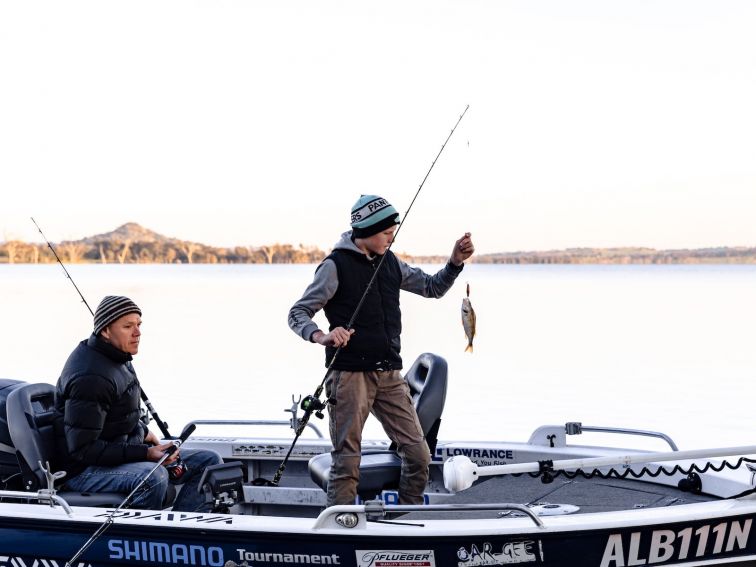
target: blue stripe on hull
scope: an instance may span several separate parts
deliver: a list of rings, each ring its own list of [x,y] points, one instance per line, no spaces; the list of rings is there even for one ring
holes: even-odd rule
[[[407,526],[407,537],[369,537],[345,530],[344,535],[262,533],[203,529],[196,526],[139,526],[114,524],[85,554],[79,565],[97,567],[131,565],[157,566],[194,565],[204,567],[320,565],[337,565],[341,567],[475,567],[491,565],[543,565],[555,567],[625,567],[641,565],[676,565],[683,564],[756,566],[756,517],[752,515],[618,530],[599,530],[514,536],[475,536],[417,537],[422,528]],[[92,526],[70,520],[57,521],[3,518],[0,522],[0,567],[63,566],[92,534]]]

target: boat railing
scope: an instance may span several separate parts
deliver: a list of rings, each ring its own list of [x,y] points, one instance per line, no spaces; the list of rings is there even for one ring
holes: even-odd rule
[[[510,474],[537,473],[560,471],[592,470],[611,467],[628,468],[636,464],[648,464],[660,462],[697,460],[739,455],[756,455],[756,445],[664,452],[643,452],[621,455],[543,461],[484,466],[479,466],[464,455],[456,455],[445,461],[443,474],[445,488],[453,493],[467,489],[480,477]]]
[[[339,527],[346,528],[365,527],[366,520],[380,520],[388,518],[394,518],[396,514],[402,514],[412,512],[434,512],[438,513],[449,512],[502,511],[513,512],[519,512],[530,518],[537,527],[545,528],[544,523],[533,510],[522,504],[517,503],[453,504],[388,505],[379,500],[369,501],[362,505],[339,505],[326,508],[317,518],[313,528],[318,529]]]
[[[633,435],[652,437],[658,438],[664,440],[674,452],[679,450],[674,441],[667,435],[661,432],[623,428],[599,426],[588,426],[584,425],[580,422],[567,422],[565,425],[565,431],[567,435],[579,435],[587,431],[593,432],[610,433]]]
[[[291,426],[291,420],[193,420],[186,425],[233,425],[256,426]],[[323,439],[324,436],[315,424],[308,422],[307,427],[311,428],[319,438]]]
[[[56,494],[45,489],[35,492],[11,491],[3,490],[0,494],[0,498],[5,499],[34,500],[40,502],[49,503],[52,508],[54,503],[55,504],[59,505],[70,518],[73,514],[72,509],[66,500]]]

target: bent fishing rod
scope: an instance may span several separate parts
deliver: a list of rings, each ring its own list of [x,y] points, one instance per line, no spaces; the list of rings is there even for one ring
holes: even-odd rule
[[[47,244],[55,258],[62,268],[66,276],[71,282],[90,314],[94,317],[94,313],[82,293],[77,286],[51,243],[46,237],[33,217],[29,217],[37,228],[40,234]],[[150,414],[158,426],[165,439],[176,439],[169,432],[167,424],[161,420],[148,398],[140,383],[140,395],[142,400]]]
[[[299,405],[304,412],[303,418],[299,421],[295,430],[295,437],[285,457],[276,472],[272,481],[267,481],[263,479],[256,479],[255,483],[278,486],[294,447],[307,425],[311,414],[315,413],[317,418],[324,418],[322,411],[326,406],[328,399],[324,402],[320,400],[325,384],[332,370],[334,364],[343,347],[341,344],[336,350],[328,365],[324,376],[313,395],[306,396]],[[421,182],[394,235],[391,242],[381,258],[369,281],[363,294],[346,326],[347,331],[351,330],[372,287],[388,253],[393,245],[413,206],[421,190],[445,147],[469,108],[467,105],[444,142]]]

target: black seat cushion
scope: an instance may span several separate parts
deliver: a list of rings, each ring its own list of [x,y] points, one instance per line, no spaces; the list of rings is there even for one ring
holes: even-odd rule
[[[119,506],[127,496],[125,493],[102,492],[102,493],[79,492],[69,491],[58,491],[57,495],[64,499],[70,506],[105,507],[109,508]]]
[[[360,467],[360,477],[357,492],[360,497],[364,500],[373,498],[383,490],[396,488],[399,483],[401,468],[401,459],[396,453],[388,451],[362,452]],[[330,453],[323,453],[312,458],[309,462],[309,469],[312,480],[326,492],[328,481],[332,461]]]
[[[448,364],[442,357],[429,353],[424,353],[419,356],[405,375],[422,430],[427,439],[435,427],[437,429],[445,403],[448,377]],[[435,439],[428,439],[429,445],[435,445]]]

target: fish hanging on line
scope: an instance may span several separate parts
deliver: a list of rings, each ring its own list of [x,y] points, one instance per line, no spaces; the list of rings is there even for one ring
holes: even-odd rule
[[[473,352],[473,341],[476,331],[476,315],[469,298],[470,292],[469,282],[466,289],[467,295],[462,301],[461,311],[462,323],[468,342],[465,352]]]

